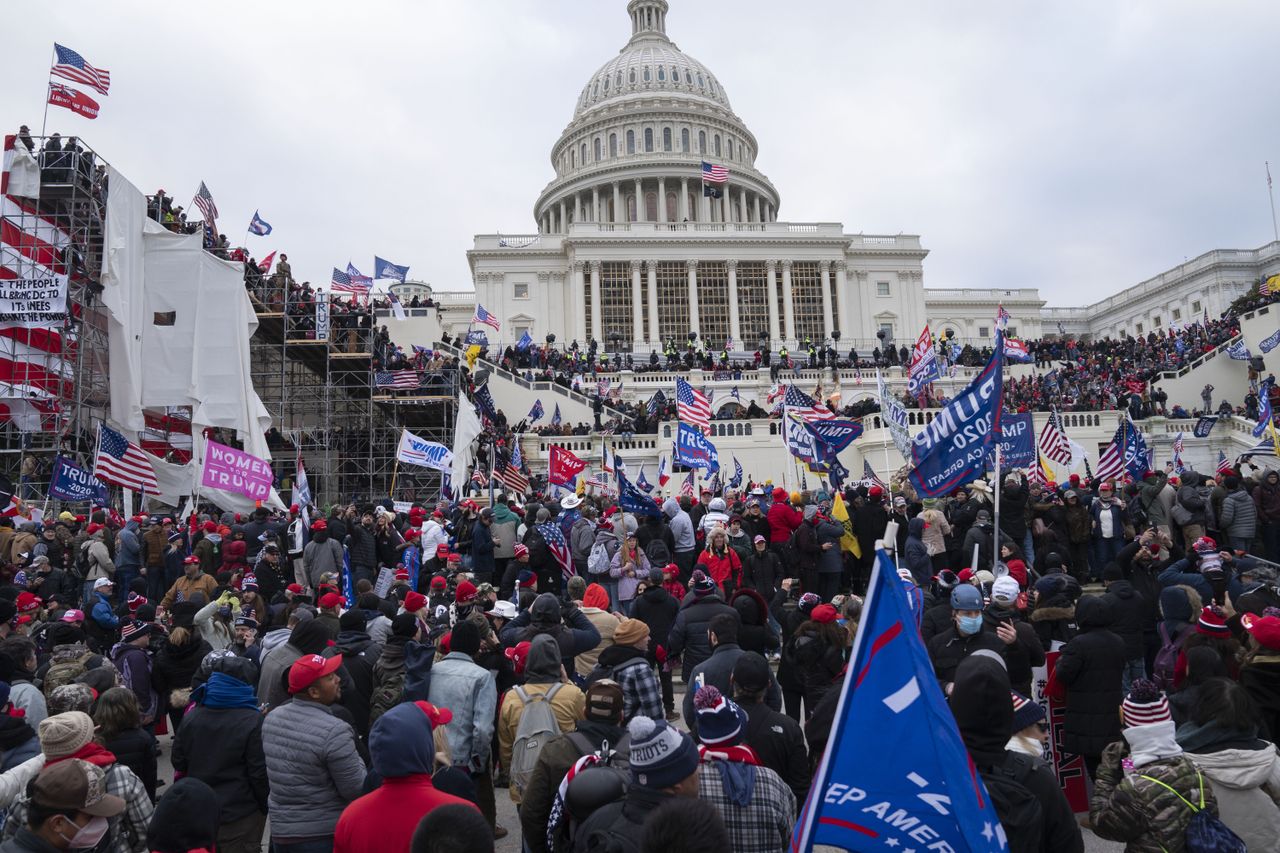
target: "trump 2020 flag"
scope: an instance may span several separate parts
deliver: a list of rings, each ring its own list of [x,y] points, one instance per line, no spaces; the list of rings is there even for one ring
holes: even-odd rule
[[[405,282],[409,268],[407,265],[403,266],[394,264],[379,257],[375,256],[375,267],[373,277],[375,279],[392,279],[401,283]]]
[[[259,236],[267,236],[273,231],[272,226],[260,217],[259,212],[255,210],[248,229],[249,233]]]
[[[792,840],[791,851],[808,851],[818,844],[854,851],[950,850],[959,853],[996,853],[1007,849],[1005,835],[986,789],[971,761],[938,683],[904,588],[888,555],[879,551],[836,712],[831,735]]]

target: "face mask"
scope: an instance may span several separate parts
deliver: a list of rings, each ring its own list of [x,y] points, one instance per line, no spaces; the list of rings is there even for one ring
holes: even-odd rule
[[[959,632],[966,635],[973,635],[977,633],[981,630],[983,623],[983,618],[981,614],[971,616],[961,616],[958,621]]]
[[[78,829],[76,833],[69,840],[65,835],[59,834],[68,844],[71,850],[85,850],[95,848],[106,833],[109,827],[108,819],[104,817],[93,817],[88,823]]]

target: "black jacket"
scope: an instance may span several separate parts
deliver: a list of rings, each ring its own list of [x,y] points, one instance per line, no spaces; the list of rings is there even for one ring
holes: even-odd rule
[[[802,804],[808,792],[811,778],[807,748],[804,734],[798,723],[788,716],[770,708],[765,703],[743,702],[738,702],[748,717],[744,743],[752,748],[763,766],[773,769],[795,794],[797,804]]]
[[[650,629],[650,651],[659,646],[667,646],[671,629],[676,619],[681,604],[668,591],[659,586],[646,587],[646,591],[633,602],[633,616],[644,622]]]
[[[118,763],[128,767],[142,782],[152,800],[156,799],[157,771],[156,737],[144,729],[136,728],[119,733],[115,738],[103,744],[105,748],[115,755]]]
[[[1021,613],[1015,609],[1009,610],[997,608],[994,604],[987,607],[984,613],[984,630],[995,637],[998,625],[1006,621],[1012,622],[1018,639],[1012,644],[1004,646],[1004,656],[1007,666],[1009,679],[1014,689],[1026,696],[1031,696],[1032,669],[1045,664],[1045,652],[1033,627],[1023,619]]]
[[[953,624],[953,611],[948,597],[938,604],[925,610],[921,622],[921,635],[926,644],[936,635],[945,631]]]
[[[955,681],[956,669],[962,660],[979,649],[985,649],[996,652],[1003,658],[1005,654],[1005,644],[992,633],[983,631],[967,636],[961,635],[954,625],[945,631],[934,636],[927,644],[929,656],[934,665],[935,675],[942,686]]]
[[[743,560],[743,575],[744,585],[757,591],[768,601],[772,599],[785,572],[775,551],[767,549],[762,553],[754,550]]]
[[[1112,617],[1111,631],[1119,636],[1124,641],[1126,659],[1131,660],[1143,658],[1145,653],[1143,634],[1146,629],[1149,612],[1149,607],[1144,597],[1138,594],[1129,581],[1119,580],[1110,583],[1103,598],[1108,602]]]
[[[214,789],[221,807],[220,820],[225,823],[246,817],[256,812],[266,814],[268,805],[268,780],[261,736],[262,715],[250,708],[214,708],[198,705],[188,712],[174,739],[172,758],[174,769],[201,780]]]
[[[768,622],[769,608],[764,598],[755,589],[741,589],[733,594],[729,603],[738,613],[741,619],[737,644],[744,650],[757,652],[763,655],[780,648],[780,639]]]
[[[343,655],[343,666],[356,688],[348,696],[345,690],[340,700],[356,720],[356,731],[362,737],[367,737],[369,726],[370,700],[375,687],[373,669],[382,652],[382,646],[376,643],[363,631],[341,631],[336,639],[336,650]]]
[[[720,643],[709,657],[692,670],[689,677],[685,679],[690,688],[685,691],[683,703],[683,716],[691,732],[696,731],[696,714],[694,706],[694,698],[696,691],[695,682],[700,686],[716,686],[724,696],[732,696],[731,681],[732,671],[738,660],[746,652],[735,643]],[[771,678],[770,683],[765,695],[765,704],[776,711],[782,710],[781,692],[775,679]]]
[[[682,679],[688,684],[693,669],[711,656],[712,652],[707,631],[711,619],[719,613],[731,614],[735,620],[741,621],[737,611],[726,603],[718,594],[713,593],[701,598],[695,596],[691,593],[683,600],[669,635],[668,652],[673,655],[682,655]]]
[[[1280,656],[1272,652],[1263,652],[1254,656],[1240,671],[1240,683],[1249,693],[1258,709],[1264,727],[1259,735],[1273,742],[1280,736]]]
[[[1006,483],[1001,486],[1000,526],[1003,533],[1011,538],[1021,547],[1027,530],[1027,509],[1029,494],[1025,478],[1017,485]]]
[[[1125,642],[1109,629],[1112,619],[1109,603],[1098,596],[1083,596],[1077,604],[1075,614],[1080,633],[1062,648],[1054,678],[1067,690],[1063,745],[1068,752],[1085,756],[1099,757],[1106,746],[1121,738],[1121,723],[1118,711],[1123,698],[1122,679],[1125,662]]]
[[[168,696],[171,691],[191,688],[193,678],[206,654],[212,651],[210,644],[193,633],[189,642],[179,647],[168,642],[154,657],[152,671],[153,686],[159,694],[162,706],[168,708]]]

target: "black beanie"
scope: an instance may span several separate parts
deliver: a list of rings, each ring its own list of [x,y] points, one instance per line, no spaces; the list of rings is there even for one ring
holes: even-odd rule
[[[450,650],[473,656],[479,651],[481,640],[479,629],[476,625],[468,620],[462,620],[457,623],[451,633]]]
[[[289,643],[305,655],[314,654],[320,654],[327,648],[330,638],[329,631],[320,620],[312,619],[297,624],[291,633]]]
[[[359,610],[348,610],[341,614],[339,618],[339,626],[341,631],[364,631],[367,625],[364,614]]]
[[[147,832],[147,849],[156,853],[186,853],[191,850],[213,849],[216,840],[220,817],[220,808],[217,796],[209,785],[189,775],[174,782],[155,805],[154,813]]]
[[[1119,564],[1115,562],[1110,562],[1103,568],[1102,577],[1102,581],[1116,581],[1124,579],[1123,571]]]
[[[412,639],[419,629],[417,618],[413,614],[407,613],[403,613],[396,616],[392,621],[392,628],[391,632],[393,636]]]

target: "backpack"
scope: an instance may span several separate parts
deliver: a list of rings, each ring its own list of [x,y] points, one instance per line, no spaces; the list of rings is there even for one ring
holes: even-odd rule
[[[560,734],[560,727],[550,703],[562,685],[556,682],[544,693],[528,693],[522,685],[512,688],[522,701],[523,707],[517,727],[509,772],[511,787],[522,795],[527,787],[542,747],[550,739]]]
[[[650,541],[645,550],[646,556],[651,566],[658,568],[664,568],[672,562],[672,556],[664,541],[660,538],[655,538]]]
[[[1246,853],[1246,844],[1216,816],[1205,809],[1204,785],[1201,773],[1197,769],[1197,778],[1200,789],[1200,802],[1198,806],[1187,800],[1171,786],[1162,781],[1146,775],[1140,777],[1164,788],[1172,793],[1194,813],[1186,828],[1184,837],[1186,853]]]
[[[1161,641],[1161,646],[1154,658],[1152,670],[1152,680],[1162,691],[1172,691],[1174,686],[1174,677],[1177,659],[1181,650],[1183,637],[1170,638],[1163,622],[1156,624]]]
[[[90,564],[89,549],[92,543],[92,540],[86,540],[80,547],[75,563],[75,572],[82,581],[86,579],[90,569]]]
[[[566,735],[583,756],[594,755],[596,762],[578,771],[566,785],[563,799],[565,804],[558,820],[550,821],[547,828],[547,849],[556,853],[565,853],[574,849],[575,836],[582,825],[599,810],[607,814],[621,809],[621,799],[596,804],[589,812],[582,806],[583,802],[598,798],[600,791],[612,788],[625,792],[629,784],[629,753],[630,735],[626,732],[615,746],[604,742],[599,750],[594,748],[589,738],[580,732],[574,731]],[[588,849],[604,851],[639,851],[637,840],[605,830],[596,830],[587,841]],[[581,814],[572,812],[570,804],[577,804]]]
[[[90,659],[95,656],[92,651],[87,650],[80,657],[52,664],[47,670],[43,680],[42,693],[47,699],[57,687],[73,682],[75,678],[85,673]]]
[[[1009,752],[1001,766],[980,768],[980,772],[998,817],[1007,837],[1009,851],[1038,851],[1043,849],[1044,810],[1039,800],[1025,784],[1036,767],[1035,759],[1027,755]]]
[[[588,557],[587,567],[590,574],[596,575],[607,574],[611,568],[611,556],[604,540],[598,540],[593,544]]]

